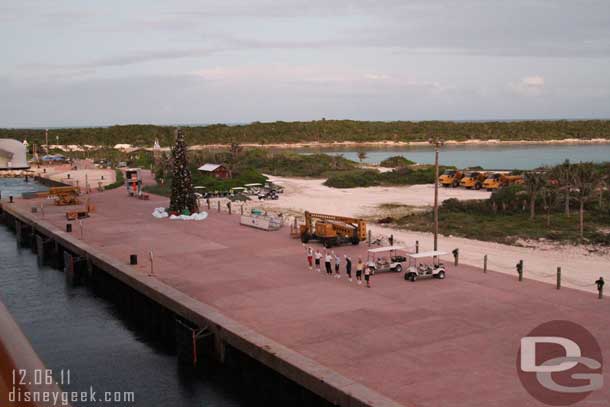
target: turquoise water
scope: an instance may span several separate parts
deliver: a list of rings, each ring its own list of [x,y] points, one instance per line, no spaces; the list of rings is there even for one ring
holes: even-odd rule
[[[488,169],[533,169],[538,167],[558,164],[568,159],[573,162],[591,161],[596,162],[610,161],[610,144],[564,145],[547,145],[506,145],[502,146],[492,145],[462,145],[458,146],[450,145],[442,147],[439,158],[441,164],[453,165],[459,168],[478,166]],[[434,152],[429,146],[423,147],[391,147],[375,148],[367,147],[362,149],[348,148],[325,148],[317,149],[311,148],[299,149],[298,152],[306,153],[321,152],[337,155],[341,154],[347,158],[358,162],[358,151],[366,151],[367,157],[364,161],[368,163],[375,164],[391,156],[400,155],[419,163],[434,163]]]

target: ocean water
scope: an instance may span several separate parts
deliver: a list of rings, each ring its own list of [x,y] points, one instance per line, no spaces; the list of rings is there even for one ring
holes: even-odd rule
[[[17,249],[15,237],[5,226],[0,225],[0,300],[5,304],[48,369],[56,372],[69,371],[70,383],[61,386],[64,391],[88,392],[91,386],[98,396],[104,392],[133,392],[134,402],[120,402],[96,403],[78,402],[71,405],[79,407],[102,405],[110,407],[152,406],[217,407],[234,407],[256,405],[246,399],[228,372],[221,368],[212,369],[204,374],[180,366],[174,355],[128,320],[111,304],[97,297],[86,287],[67,287],[63,273],[49,267],[39,267],[35,255],[28,249]]]
[[[590,161],[597,162],[610,161],[610,144],[549,144],[534,144],[530,145],[448,145],[441,147],[439,158],[440,164],[451,165],[461,168],[480,166],[486,169],[532,169],[542,166],[549,166],[559,164],[567,159],[573,162],[583,162]],[[341,148],[305,148],[296,150],[302,153],[322,152],[327,154],[342,155],[350,160],[358,161],[358,151],[365,151],[367,156],[364,162],[373,164],[377,164],[390,156],[400,155],[418,163],[427,164],[434,164],[434,153],[431,147],[426,146],[408,147],[392,147],[372,148],[368,146],[362,149],[357,149],[353,147]]]

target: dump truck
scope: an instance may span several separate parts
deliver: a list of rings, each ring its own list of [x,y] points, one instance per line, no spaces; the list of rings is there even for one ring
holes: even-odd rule
[[[464,176],[460,182],[460,186],[469,189],[474,189],[478,190],[482,188],[484,182],[487,177],[487,173],[479,171],[473,171],[471,172],[466,172]]]
[[[515,184],[523,184],[525,179],[520,175],[511,175],[503,173],[493,173],[486,178],[483,184],[483,188],[489,191],[493,191],[503,187]]]
[[[301,241],[304,243],[314,240],[320,241],[326,248],[338,245],[351,243],[356,246],[361,241],[366,240],[366,222],[362,219],[332,215],[313,213],[305,211],[305,223],[300,226],[299,230]]]
[[[439,183],[444,187],[459,187],[460,181],[464,175],[461,171],[455,170],[445,170],[443,174],[439,178]]]

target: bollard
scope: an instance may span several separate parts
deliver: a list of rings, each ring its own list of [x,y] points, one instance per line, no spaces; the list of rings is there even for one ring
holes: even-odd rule
[[[151,251],[149,251],[150,269],[150,274],[148,275],[152,276],[154,275],[153,258],[153,252]]]
[[[13,203],[13,196],[11,196],[13,195],[9,196],[9,203]]]
[[[209,198],[206,198],[206,202],[208,210],[209,211],[211,207],[210,200]]]
[[[454,257],[454,266],[458,266],[459,262],[459,249],[457,248],[453,250],[452,253]]]
[[[416,254],[419,253],[419,242],[420,241],[416,240],[415,248],[415,252]]]
[[[487,265],[488,259],[488,255],[484,255],[484,259],[483,272],[486,273],[487,271]]]
[[[72,224],[68,223],[67,225],[66,223],[66,231],[67,233],[71,233],[72,231]]]
[[[104,175],[101,175],[101,180],[104,180]]]
[[[521,260],[517,263],[516,267],[518,275],[518,281],[520,281],[520,283],[523,279],[523,271],[524,273],[523,266],[523,260]]]
[[[244,214],[243,203],[240,207],[240,210],[242,216]]]
[[[136,254],[131,254],[130,257],[130,265],[137,265],[138,263],[138,258]]]
[[[69,179],[70,179],[70,175],[68,172],[67,177]]]
[[[230,214],[232,214],[232,210],[231,203],[230,200],[227,204],[228,212]]]
[[[367,242],[368,240],[368,245],[369,247],[371,246],[372,234],[370,229],[368,232],[368,237]]]
[[[558,291],[561,287],[561,267],[557,267],[557,278],[556,287]]]
[[[219,213],[221,209],[220,202],[221,201],[217,201],[217,210]]]

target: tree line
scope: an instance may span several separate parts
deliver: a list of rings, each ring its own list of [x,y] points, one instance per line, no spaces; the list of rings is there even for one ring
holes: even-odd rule
[[[376,121],[324,120],[301,122],[257,122],[241,125],[218,124],[203,126],[183,126],[186,142],[191,145],[246,143],[269,144],[273,143],[360,142],[392,141],[401,142],[426,141],[433,136],[448,140],[465,141],[475,139],[489,140],[494,139],[506,141],[515,140],[588,139],[599,138],[610,139],[610,120],[580,120],[489,122],[424,121],[420,122],[400,121],[384,122]],[[175,126],[135,125],[117,125],[108,127],[49,129],[48,134],[48,144],[76,145],[113,146],[117,144],[131,144],[135,146],[152,147],[155,139],[160,141],[161,146],[173,146]],[[6,129],[0,129],[0,138],[13,138],[41,145],[45,144],[45,132],[41,129]]]

